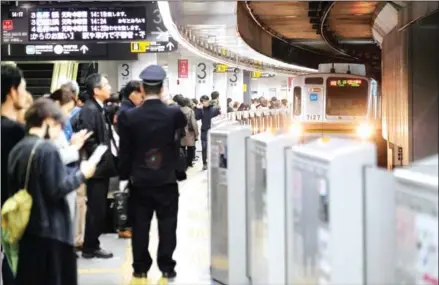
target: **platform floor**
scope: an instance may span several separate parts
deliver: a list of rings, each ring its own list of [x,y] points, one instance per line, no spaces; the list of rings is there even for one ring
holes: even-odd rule
[[[177,262],[177,278],[171,284],[187,284],[196,285],[213,284],[210,277],[209,266],[210,245],[208,213],[207,172],[201,170],[201,164],[199,163],[188,171],[188,179],[180,184],[180,196],[178,228],[178,243],[174,257]],[[90,260],[78,258],[79,285],[128,285],[132,275],[131,241],[118,239],[116,235],[105,235],[100,238],[103,248],[110,250],[114,253],[114,258],[107,260],[96,259]],[[151,229],[150,237],[150,252],[152,256],[156,255],[158,241],[157,224],[154,217]],[[149,274],[149,284],[157,284],[161,274],[154,262]]]

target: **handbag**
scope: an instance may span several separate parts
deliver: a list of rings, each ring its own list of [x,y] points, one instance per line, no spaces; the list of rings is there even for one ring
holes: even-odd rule
[[[2,221],[1,228],[2,226],[2,241],[8,262],[13,272],[16,272],[18,261],[18,242],[22,237],[29,223],[33,200],[27,189],[29,181],[32,163],[37,149],[43,140],[39,140],[34,146],[31,152],[27,165],[24,188],[21,189],[6,201],[1,209]]]

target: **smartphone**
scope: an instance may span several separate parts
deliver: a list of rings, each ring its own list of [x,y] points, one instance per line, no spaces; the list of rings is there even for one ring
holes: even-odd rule
[[[96,165],[101,161],[102,157],[107,150],[108,148],[108,146],[104,145],[99,145],[93,153],[88,160],[90,162]]]

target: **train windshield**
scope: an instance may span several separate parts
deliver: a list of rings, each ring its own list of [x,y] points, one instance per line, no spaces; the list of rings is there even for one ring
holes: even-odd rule
[[[368,81],[364,79],[333,77],[332,77],[327,78],[326,91],[326,113],[330,116],[366,116],[368,107]]]

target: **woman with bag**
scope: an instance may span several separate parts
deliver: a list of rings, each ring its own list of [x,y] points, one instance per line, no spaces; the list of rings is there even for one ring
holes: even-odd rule
[[[77,271],[76,258],[73,247],[72,222],[66,196],[79,187],[84,180],[91,177],[94,173],[96,166],[89,162],[82,162],[79,168],[68,172],[62,161],[58,148],[49,140],[56,140],[62,133],[64,118],[62,111],[52,100],[42,98],[36,101],[25,114],[27,136],[16,145],[9,156],[9,171],[10,191],[14,193],[24,191],[30,193],[32,204],[29,220],[22,236],[18,238],[19,251],[15,285],[77,285]],[[7,219],[7,214],[2,217]]]
[[[185,115],[188,122],[185,128],[185,136],[181,140],[181,146],[185,149],[187,161],[187,167],[193,167],[193,161],[195,157],[195,143],[198,139],[199,134],[197,120],[196,122],[194,110],[191,107],[192,103],[189,98],[184,98],[182,101],[182,106],[181,110]]]

